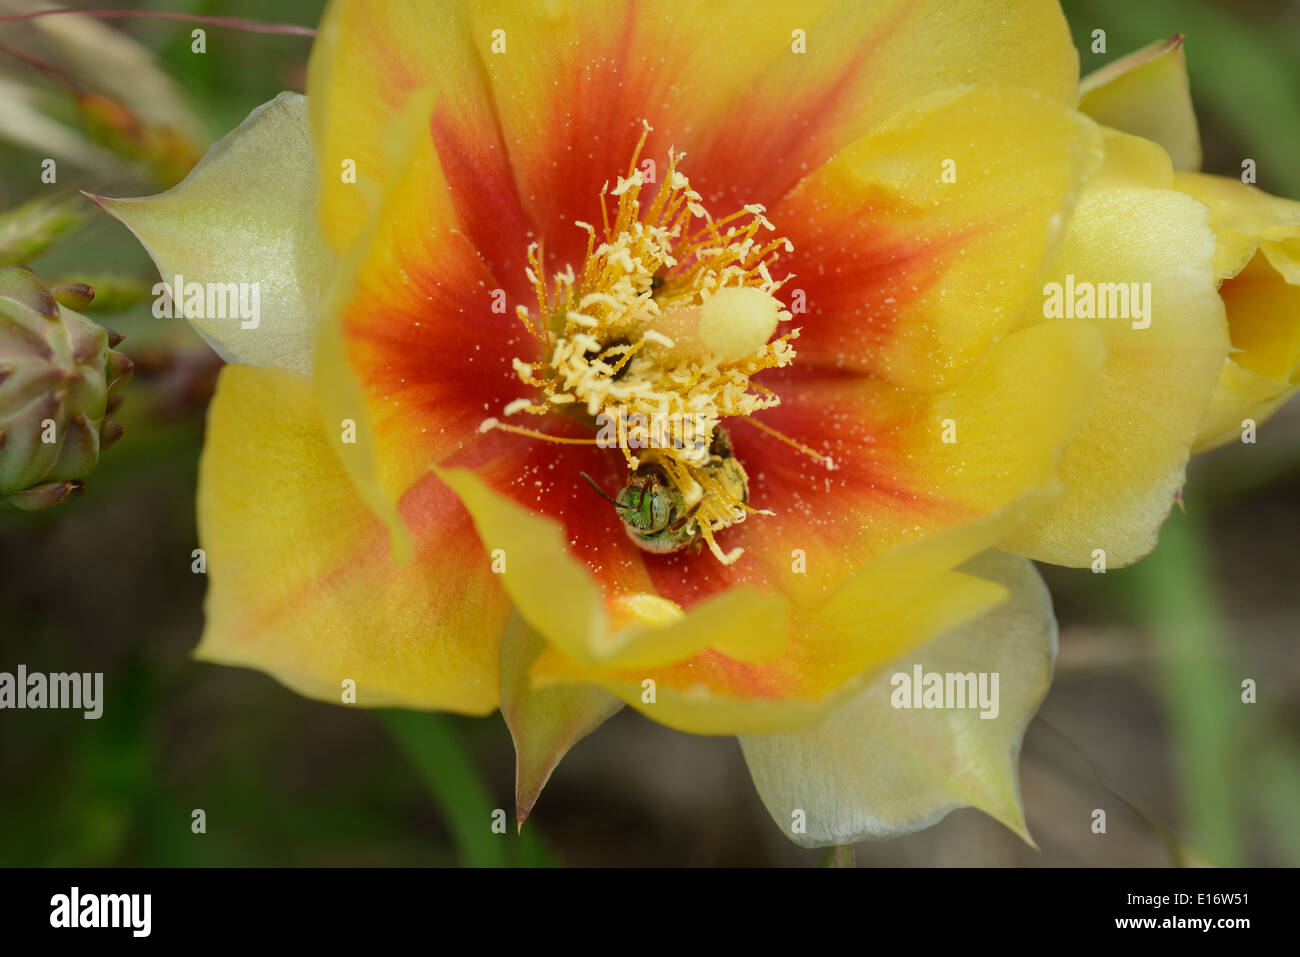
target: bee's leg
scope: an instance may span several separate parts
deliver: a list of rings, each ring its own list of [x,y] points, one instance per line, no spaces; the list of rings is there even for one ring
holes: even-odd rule
[[[667,531],[672,532],[678,532],[690,520],[703,502],[703,498],[692,506],[675,521],[669,525]]]

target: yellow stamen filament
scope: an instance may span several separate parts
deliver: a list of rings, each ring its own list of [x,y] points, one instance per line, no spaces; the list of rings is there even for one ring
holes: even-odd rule
[[[823,455],[776,430],[769,426],[755,419],[748,419],[748,424],[753,426],[820,463],[830,470],[835,468],[832,457]]]
[[[479,432],[482,433],[493,430],[500,430],[558,444],[583,445],[597,445],[597,439],[581,439],[557,436],[531,429],[500,422],[494,418],[487,418],[479,425]]]

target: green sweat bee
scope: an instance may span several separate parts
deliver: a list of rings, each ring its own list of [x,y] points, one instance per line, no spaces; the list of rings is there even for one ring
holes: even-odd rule
[[[628,535],[638,546],[650,552],[664,554],[677,551],[699,541],[695,527],[695,513],[705,500],[705,494],[698,487],[690,503],[661,465],[650,463],[638,468],[614,498],[610,498],[585,472],[581,474],[593,488],[616,508]],[[721,429],[715,429],[711,444],[709,461],[703,466],[703,471],[731,500],[743,504],[748,502],[748,480],[746,472],[734,455],[729,438]]]

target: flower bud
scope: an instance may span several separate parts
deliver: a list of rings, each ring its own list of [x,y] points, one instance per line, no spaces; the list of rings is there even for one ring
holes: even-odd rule
[[[113,392],[130,380],[132,361],[112,348],[121,338],[59,303],[54,294],[25,267],[0,268],[0,498],[24,510],[47,508],[79,493],[83,479],[96,469],[101,451],[122,434],[121,427],[106,418]]]

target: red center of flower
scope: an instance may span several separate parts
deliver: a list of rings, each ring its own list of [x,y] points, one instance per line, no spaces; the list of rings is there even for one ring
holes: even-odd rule
[[[747,417],[780,403],[779,397],[752,379],[760,371],[792,363],[797,328],[773,339],[779,324],[792,318],[774,295],[791,276],[776,281],[769,268],[793,246],[783,237],[761,242],[760,231],[775,231],[760,205],[749,205],[715,221],[678,167],[684,155],[671,151],[665,175],[647,206],[640,201],[644,189],[655,183],[652,163],[639,164],[643,135],[624,177],[601,190],[602,229],[577,221],[589,236],[584,262],[547,276],[537,243],[529,247],[527,275],[537,294],[536,308],[516,307],[521,323],[543,347],[545,360],[513,362],[520,380],[536,392],[507,404],[502,415],[565,413],[589,422],[598,435],[591,442],[621,451],[630,473],[628,484],[611,500],[635,543],[650,551],[665,552],[706,544],[722,563],[736,561],[742,549],[722,552],[713,533],[761,512],[748,503],[748,480],[720,423],[728,417]],[[491,417],[482,425],[556,441],[570,442]],[[618,205],[611,222],[606,197],[617,197]]]

